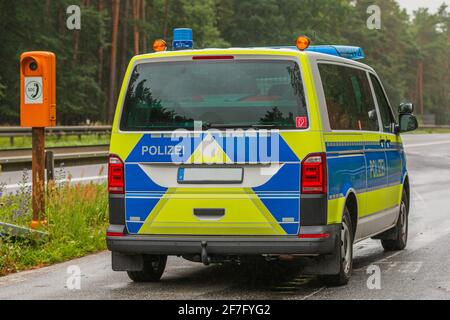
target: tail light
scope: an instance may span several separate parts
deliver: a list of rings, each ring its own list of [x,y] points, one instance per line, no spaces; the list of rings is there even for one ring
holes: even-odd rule
[[[126,235],[122,232],[107,232],[106,235],[108,237],[122,237]]]
[[[323,194],[327,192],[327,181],[326,158],[326,153],[309,154],[302,162],[301,169],[301,192],[304,194]]]
[[[317,234],[300,234],[299,233],[298,238],[305,239],[320,239],[329,238],[330,236],[330,234],[328,233],[321,233]]]
[[[124,194],[124,165],[122,161],[119,157],[114,155],[110,155],[108,163],[108,189],[109,193],[116,194]]]

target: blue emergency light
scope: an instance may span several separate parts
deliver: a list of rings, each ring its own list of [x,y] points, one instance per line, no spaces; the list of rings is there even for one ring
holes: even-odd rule
[[[319,46],[312,46],[308,47],[305,51],[316,52],[321,53],[338,56],[349,59],[354,60],[364,59],[365,57],[364,53],[362,48],[353,46],[331,45],[321,45]]]
[[[315,46],[310,46],[303,50],[302,51],[316,52],[345,58],[353,60],[357,60],[364,59],[365,55],[363,49],[359,47],[352,46],[334,45],[319,45]],[[279,46],[271,48],[287,49],[300,50],[295,46]]]
[[[173,32],[173,41],[172,46],[173,50],[193,49],[193,34],[192,29],[188,28],[175,28]]]

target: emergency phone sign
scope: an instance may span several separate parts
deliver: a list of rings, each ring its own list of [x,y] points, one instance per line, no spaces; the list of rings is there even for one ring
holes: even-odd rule
[[[42,104],[43,102],[43,82],[42,77],[25,77],[24,82],[24,92],[25,104]]]
[[[21,95],[20,119],[21,127],[43,128],[48,127],[54,127],[56,124],[56,56],[53,52],[37,51],[25,52],[21,54],[20,61],[20,97]]]

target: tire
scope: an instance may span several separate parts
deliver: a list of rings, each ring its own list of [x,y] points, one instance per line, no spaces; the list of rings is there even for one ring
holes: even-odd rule
[[[323,282],[329,286],[341,286],[347,284],[351,276],[353,264],[353,242],[354,232],[352,223],[350,215],[347,206],[345,209],[341,226],[341,246],[337,253],[335,253],[339,255],[340,266],[340,270],[339,274],[322,276]]]
[[[161,255],[162,256],[146,255],[143,256],[144,262],[144,271],[127,271],[128,276],[132,281],[137,282],[156,282],[160,280],[164,272],[166,266],[167,260],[167,256]]]
[[[407,195],[405,190],[403,190],[402,199],[400,206],[400,211],[396,226],[394,228],[394,239],[385,240],[381,240],[383,248],[387,251],[397,251],[405,249],[407,244],[408,234],[408,218],[409,214],[408,209],[408,202]]]

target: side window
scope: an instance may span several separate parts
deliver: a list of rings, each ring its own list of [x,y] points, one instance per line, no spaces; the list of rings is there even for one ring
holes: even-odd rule
[[[319,64],[319,69],[323,86],[331,128],[334,130],[354,130],[377,131],[379,130],[377,114],[366,72],[362,70],[345,66],[330,64]]]
[[[371,79],[378,104],[380,111],[381,118],[383,126],[383,132],[392,132],[393,124],[395,123],[395,119],[393,115],[387,99],[383,91],[380,83],[376,77],[372,74],[370,74]]]

